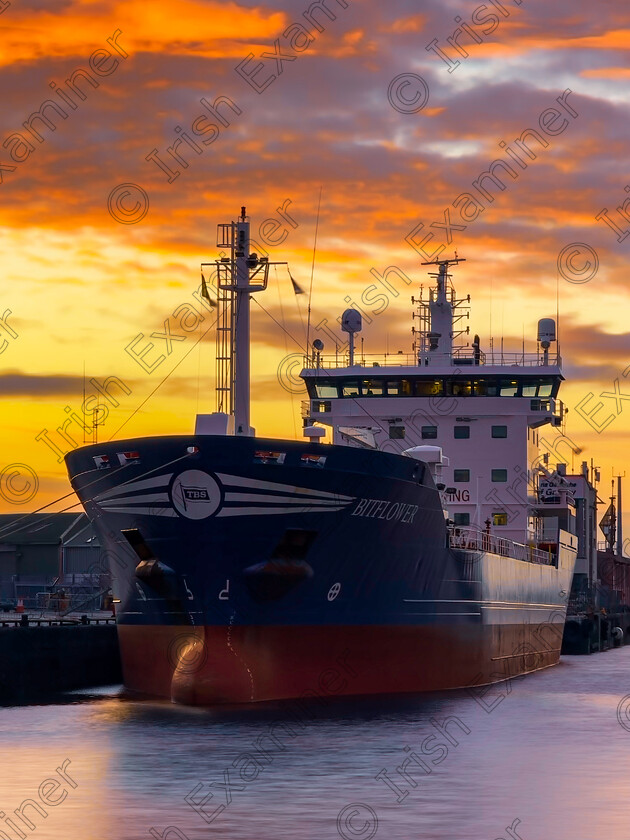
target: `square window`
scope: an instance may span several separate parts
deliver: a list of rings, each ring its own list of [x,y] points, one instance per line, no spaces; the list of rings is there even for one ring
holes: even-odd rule
[[[393,425],[389,427],[389,439],[405,439],[405,427],[398,425]]]
[[[470,426],[454,426],[454,439],[466,439],[470,438]]]
[[[507,482],[507,469],[493,469],[491,472],[491,478],[492,482]]]
[[[492,425],[491,430],[491,438],[507,438],[507,425]]]
[[[459,526],[466,526],[470,525],[470,513],[454,513],[453,518],[454,525]]]
[[[421,439],[437,439],[437,426],[421,426]]]
[[[493,525],[498,526],[506,526],[508,518],[507,517],[507,513],[503,511],[499,511],[497,512],[493,512],[492,517]]]
[[[454,469],[454,477],[453,479],[455,483],[470,482],[470,470],[466,469]]]

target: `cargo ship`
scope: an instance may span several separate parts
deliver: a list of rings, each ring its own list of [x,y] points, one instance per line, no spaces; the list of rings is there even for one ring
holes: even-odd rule
[[[244,207],[236,221],[219,226],[218,244],[224,254],[212,264],[217,314],[218,412],[197,416],[194,434],[146,437],[83,446],[65,456],[70,479],[108,555],[118,607],[117,622],[125,686],[132,691],[194,705],[255,702],[329,693],[352,695],[442,690],[487,685],[557,663],[576,553],[575,501],[560,483],[555,494],[540,493],[539,483],[554,478],[539,451],[539,429],[563,424],[565,410],[557,395],[563,378],[553,319],[540,320],[535,353],[495,353],[461,327],[471,298],[457,298],[451,272],[463,259],[437,259],[427,264],[431,285],[413,300],[417,321],[410,355],[365,356],[354,348],[363,321],[357,308],[344,311],[340,324],[348,339],[328,357],[319,338],[307,350],[301,375],[309,397],[303,404],[303,440],[261,439],[250,425],[250,298],[266,288],[271,262],[251,252],[248,217]]]

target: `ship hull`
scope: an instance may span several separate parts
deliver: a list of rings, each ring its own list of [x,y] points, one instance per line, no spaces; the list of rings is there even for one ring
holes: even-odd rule
[[[143,439],[82,448],[66,456],[71,480],[105,548],[118,599],[118,630],[125,685],[131,690],[188,704],[241,703],[307,696],[431,691],[485,685],[555,664],[558,658],[575,554],[574,538],[566,534],[555,565],[538,564],[486,552],[449,549],[439,495],[424,464],[401,456],[337,446],[320,447],[296,442],[232,437],[192,436]]]
[[[471,632],[444,625],[419,627],[365,626],[301,627],[288,633],[285,626],[239,628],[235,631],[219,626],[196,628],[119,625],[119,633],[124,680],[127,689],[189,705],[237,704],[302,697],[425,692],[464,688],[472,690],[557,664],[563,627],[504,625],[498,635],[495,627],[479,625]]]

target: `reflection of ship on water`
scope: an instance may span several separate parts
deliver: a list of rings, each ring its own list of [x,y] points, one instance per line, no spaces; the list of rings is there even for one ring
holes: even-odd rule
[[[110,555],[119,605],[118,628],[125,681],[129,688],[190,703],[243,702],[296,696],[323,683],[353,694],[431,690],[492,682],[558,662],[560,639],[577,548],[575,499],[562,485],[551,498],[539,494],[540,480],[557,480],[540,455],[539,429],[563,424],[564,408],[558,397],[562,376],[553,320],[541,320],[536,353],[485,353],[476,335],[471,347],[456,345],[467,302],[456,297],[448,269],[460,259],[431,262],[433,285],[419,299],[412,354],[358,358],[353,339],[362,326],[359,312],[347,309],[341,323],[350,338],[348,352],[325,357],[321,341],[315,341],[301,374],[309,395],[304,407],[304,441],[261,439],[251,429],[249,415],[249,296],[265,288],[270,262],[249,252],[249,221],[243,210],[237,221],[220,227],[219,245],[230,255],[217,260],[219,394],[228,411],[198,416],[195,434],[143,438],[84,447],[66,456],[72,483]],[[353,670],[353,680],[342,679],[341,662]],[[139,456],[123,463],[116,455],[125,450]],[[329,429],[333,443],[320,442]]]

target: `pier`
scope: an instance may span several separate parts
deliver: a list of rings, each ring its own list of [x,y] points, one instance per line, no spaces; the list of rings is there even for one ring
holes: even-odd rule
[[[7,705],[33,700],[64,691],[118,683],[122,681],[115,622],[110,613],[65,616],[0,613],[0,703]]]

